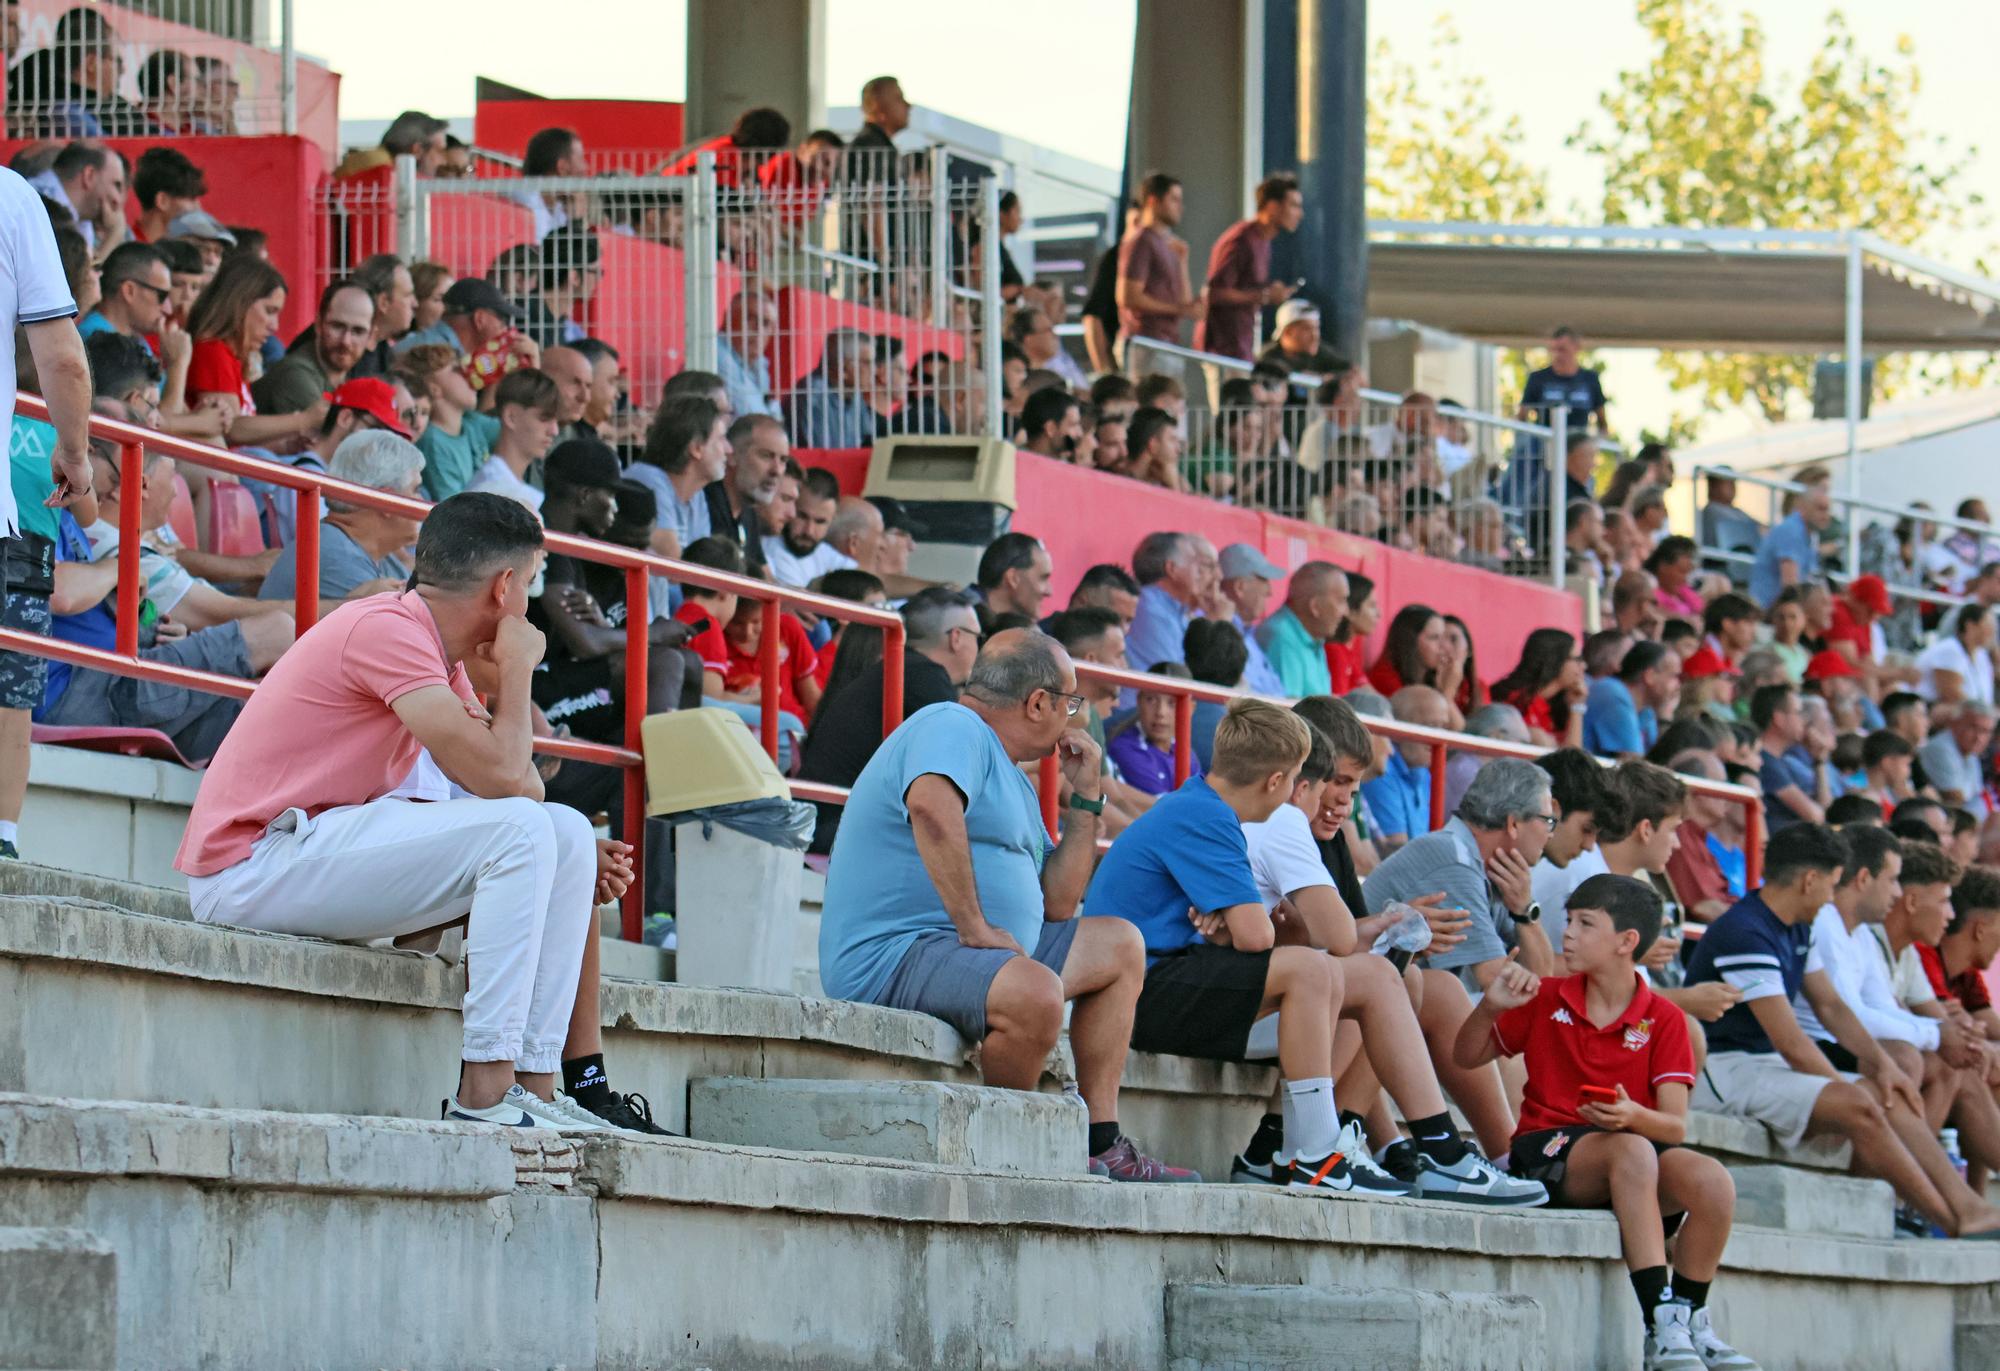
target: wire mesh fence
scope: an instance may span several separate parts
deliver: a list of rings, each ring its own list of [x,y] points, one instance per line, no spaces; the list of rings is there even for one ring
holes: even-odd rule
[[[288,64],[272,17],[276,7],[259,0],[106,0],[91,6],[67,0],[22,0],[0,6],[6,62],[5,122],[8,136],[25,138],[248,135],[286,131]]]

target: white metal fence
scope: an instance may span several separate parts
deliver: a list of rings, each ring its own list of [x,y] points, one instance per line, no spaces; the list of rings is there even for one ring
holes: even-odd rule
[[[9,136],[27,138],[248,135],[298,130],[298,68],[292,34],[293,0],[105,0],[90,6],[67,0],[12,0],[3,6],[6,71],[5,123]]]

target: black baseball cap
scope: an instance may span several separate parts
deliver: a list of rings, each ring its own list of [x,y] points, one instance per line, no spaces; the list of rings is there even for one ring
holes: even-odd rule
[[[922,541],[928,536],[924,525],[912,517],[906,505],[895,497],[878,495],[865,497],[881,513],[885,531],[902,531],[909,534],[914,540]]]
[[[511,320],[517,317],[518,311],[489,280],[482,277],[467,277],[456,280],[443,297],[444,315],[468,315],[479,309],[489,310],[504,319]]]

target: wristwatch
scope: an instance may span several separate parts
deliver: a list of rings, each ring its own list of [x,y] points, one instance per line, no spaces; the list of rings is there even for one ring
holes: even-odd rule
[[[1510,909],[1509,916],[1516,926],[1534,925],[1540,921],[1542,914],[1541,906],[1536,902],[1531,902],[1524,914],[1514,914]]]
[[[1068,807],[1086,812],[1096,816],[1101,816],[1105,806],[1104,798],[1087,799],[1079,794],[1073,793],[1068,800]]]

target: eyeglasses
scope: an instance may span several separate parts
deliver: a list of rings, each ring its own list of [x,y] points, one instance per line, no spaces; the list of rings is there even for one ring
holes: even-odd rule
[[[1519,816],[1524,823],[1530,820],[1538,820],[1545,824],[1551,833],[1559,822],[1558,816],[1538,813]]]
[[[1063,702],[1065,715],[1072,718],[1079,714],[1087,702],[1084,696],[1051,690],[1047,693],[1054,699]]]

